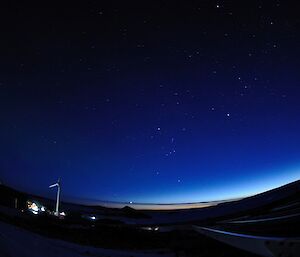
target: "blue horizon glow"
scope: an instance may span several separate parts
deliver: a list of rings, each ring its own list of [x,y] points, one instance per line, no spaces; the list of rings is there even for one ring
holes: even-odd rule
[[[176,194],[170,194],[160,195],[156,197],[153,194],[140,199],[131,197],[127,199],[120,199],[119,201],[115,199],[100,199],[83,197],[80,195],[75,196],[62,194],[62,200],[65,201],[87,204],[99,204],[103,203],[108,204],[129,204],[133,206],[136,204],[155,205],[175,205],[201,203],[219,201],[228,201],[248,197],[271,190],[298,180],[300,176],[300,168],[295,168],[285,169],[281,168],[281,173],[285,174],[276,176],[268,174],[267,176],[263,176],[258,179],[251,179],[247,178],[247,181],[239,181],[238,183],[221,187],[213,186],[206,192],[196,190],[189,192],[180,192]],[[45,194],[41,194],[37,191],[27,188],[23,188],[26,193],[30,193],[48,197],[55,199],[55,194],[50,190]],[[17,190],[21,190],[22,188],[16,187]]]

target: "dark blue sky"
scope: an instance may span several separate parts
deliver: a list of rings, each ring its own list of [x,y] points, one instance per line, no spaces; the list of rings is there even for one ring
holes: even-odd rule
[[[299,26],[300,20],[293,1],[202,1],[190,1],[177,4],[172,1],[145,2],[141,3],[117,1],[112,4],[102,4],[95,1],[85,1],[82,5],[34,6],[22,5],[1,8],[0,106],[1,121],[0,132],[0,180],[19,189],[47,196],[55,194],[46,188],[59,177],[62,179],[63,197],[140,202],[187,202],[213,200],[250,195],[298,179],[300,174],[300,139]]]

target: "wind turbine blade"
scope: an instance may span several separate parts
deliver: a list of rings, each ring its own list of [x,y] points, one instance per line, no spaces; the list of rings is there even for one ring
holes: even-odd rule
[[[57,184],[59,183],[55,183],[55,184],[49,186],[49,188],[51,188],[59,185]]]

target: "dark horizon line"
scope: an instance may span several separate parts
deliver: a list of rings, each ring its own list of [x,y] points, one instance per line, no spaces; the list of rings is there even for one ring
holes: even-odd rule
[[[300,181],[300,179],[296,180],[282,185],[262,192],[246,196],[219,200],[205,201],[194,202],[168,203],[146,203],[126,201],[121,202],[115,201],[103,200],[87,199],[79,198],[75,198],[67,196],[66,198],[70,200],[63,201],[61,202],[72,204],[76,204],[88,206],[101,206],[101,203],[106,204],[117,204],[126,206],[133,205],[131,206],[138,205],[144,205],[149,206],[153,205],[160,206],[168,206],[185,205],[189,205],[217,203],[233,201],[240,200],[249,197],[261,194],[284,187],[290,184],[296,183],[296,182]],[[43,196],[25,192],[19,190],[12,186],[7,185],[0,180],[0,185],[3,185],[11,188],[22,193],[24,193],[32,196],[35,197],[43,198],[54,201],[53,199]],[[88,201],[91,202],[96,202],[94,203],[88,203]],[[98,202],[99,204],[95,203]]]

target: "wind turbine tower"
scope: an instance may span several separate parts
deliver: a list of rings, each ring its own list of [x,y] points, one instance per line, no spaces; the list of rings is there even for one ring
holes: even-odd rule
[[[57,187],[57,193],[56,202],[56,206],[54,215],[57,216],[59,216],[59,209],[60,193],[60,179],[58,179],[57,183],[50,185],[49,188]]]

